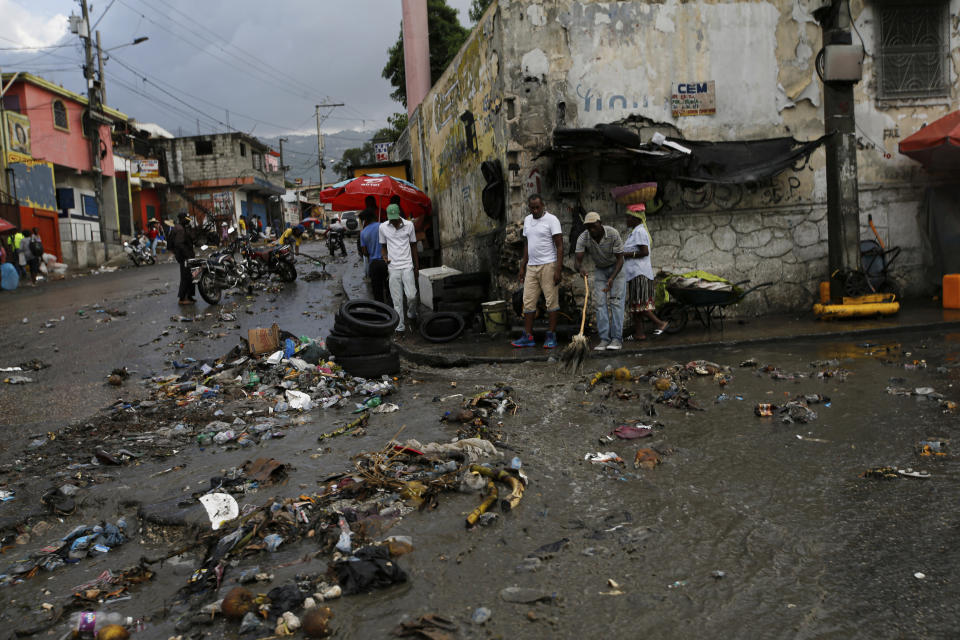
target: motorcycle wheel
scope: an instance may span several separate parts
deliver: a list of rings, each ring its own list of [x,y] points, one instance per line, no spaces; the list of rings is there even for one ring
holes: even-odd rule
[[[250,277],[253,279],[258,279],[264,276],[268,271],[266,265],[261,261],[257,259],[251,259],[249,262]]]
[[[133,263],[136,267],[139,267],[140,265],[139,259],[135,256],[131,254],[130,258]]]
[[[147,263],[152,265],[156,263],[156,259],[152,254],[147,256]]]
[[[217,286],[213,276],[209,271],[202,274],[197,286],[199,292],[201,296],[208,304],[215,305],[220,303],[222,295],[221,289]]]
[[[277,268],[277,272],[281,280],[285,282],[292,282],[296,280],[297,274],[295,267],[291,264],[286,262],[281,262]]]

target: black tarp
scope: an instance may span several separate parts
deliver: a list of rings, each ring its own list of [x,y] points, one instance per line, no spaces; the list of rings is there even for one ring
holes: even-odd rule
[[[805,142],[789,137],[754,140],[714,142],[685,140],[672,138],[670,140],[690,149],[689,154],[666,147],[658,147],[651,144],[636,144],[639,140],[629,128],[598,124],[597,128],[559,128],[554,131],[552,146],[538,155],[556,157],[573,161],[584,160],[615,162],[627,162],[636,166],[662,172],[674,179],[705,183],[741,184],[755,182],[775,175],[794,165],[811,153],[825,141],[826,136]]]
[[[937,287],[941,283],[943,275],[960,273],[960,252],[956,251],[960,244],[960,186],[928,187],[925,192],[922,208],[922,216],[926,221],[927,239],[930,245],[932,269],[932,277]]]

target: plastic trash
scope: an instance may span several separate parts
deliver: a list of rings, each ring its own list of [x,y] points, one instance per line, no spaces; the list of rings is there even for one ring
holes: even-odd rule
[[[352,533],[344,518],[341,517],[338,524],[341,530],[339,539],[336,545],[336,549],[342,553],[347,554],[351,553],[351,541]]]
[[[278,534],[271,534],[262,539],[266,545],[267,551],[271,552],[275,552],[278,548],[284,541],[284,538]]]
[[[293,339],[287,338],[284,344],[283,354],[285,358],[291,358],[295,354],[296,350],[296,344]]]
[[[519,470],[522,466],[522,460],[518,457],[514,457],[511,461],[509,467],[510,469]]]
[[[471,620],[474,624],[481,625],[485,623],[490,619],[492,615],[492,611],[488,608],[484,607],[479,607],[472,613]]]
[[[768,403],[758,403],[755,407],[754,411],[755,415],[763,417],[772,416],[777,407],[775,405]]]
[[[94,638],[100,630],[109,625],[117,625],[130,628],[134,625],[134,619],[116,612],[94,611],[82,611],[71,614],[69,621],[69,629],[77,638]]]
[[[228,430],[222,431],[213,436],[213,441],[219,445],[223,445],[233,440],[237,437],[235,432],[229,428]]]
[[[206,510],[212,526],[212,530],[217,530],[225,523],[236,518],[239,514],[239,508],[237,503],[233,496],[223,493],[212,493],[201,496],[199,500]]]
[[[314,407],[311,397],[307,394],[296,390],[288,389],[285,393],[286,398],[290,408],[297,410],[308,411]]]

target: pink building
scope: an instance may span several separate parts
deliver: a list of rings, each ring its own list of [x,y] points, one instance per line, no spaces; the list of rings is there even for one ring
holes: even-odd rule
[[[2,157],[4,190],[20,202],[19,227],[39,227],[46,248],[66,262],[82,266],[102,263],[101,216],[107,233],[106,242],[119,244],[118,204],[111,135],[112,123],[129,119],[122,113],[105,106],[100,114],[88,114],[86,98],[33,75],[24,73],[7,73],[2,76],[3,84],[13,81],[3,97],[3,118]],[[95,195],[95,174],[91,160],[91,144],[86,132],[98,120],[100,139],[100,162],[103,179],[102,202],[98,205]]]

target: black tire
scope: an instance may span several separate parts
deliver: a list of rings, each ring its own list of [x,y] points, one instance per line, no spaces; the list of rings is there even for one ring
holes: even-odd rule
[[[392,375],[398,373],[400,369],[399,353],[395,348],[391,348],[387,353],[349,357],[336,357],[336,362],[345,370],[352,375],[367,378],[377,378],[383,375]]]
[[[363,335],[388,337],[392,334],[400,323],[400,317],[391,306],[371,300],[359,299],[350,301],[341,306],[336,317],[337,322],[350,329]]]
[[[362,333],[358,332],[351,328],[344,325],[340,322],[335,322],[334,327],[330,335],[335,335],[339,337],[352,338],[370,337]]]
[[[679,333],[686,327],[689,317],[688,310],[681,304],[677,302],[668,302],[655,313],[662,321],[669,322],[666,333],[671,334]]]
[[[156,263],[156,259],[152,254],[147,256],[147,262],[152,265]]]
[[[486,287],[480,286],[463,286],[451,288],[445,284],[440,293],[439,299],[446,302],[473,301],[481,302],[486,301],[487,297]]]
[[[480,312],[480,305],[478,301],[469,301],[449,302],[440,300],[435,303],[436,312],[449,312],[456,313],[462,316],[465,320],[469,320],[471,317]]]
[[[460,314],[453,312],[437,312],[439,313],[428,314],[420,320],[419,334],[429,342],[438,343],[450,342],[460,336],[466,325],[464,318]]]
[[[297,272],[294,266],[287,262],[280,262],[277,267],[277,272],[281,280],[285,282],[292,282],[296,280],[297,276]]]
[[[490,277],[489,272],[484,271],[482,272],[476,272],[456,274],[445,277],[441,280],[443,288],[455,288],[469,286],[481,286],[485,288],[489,286],[490,282]]]
[[[262,261],[258,259],[249,260],[250,277],[254,279],[258,279],[264,276],[268,271],[267,265]]]
[[[136,267],[139,267],[140,266],[140,262],[138,258],[135,256],[131,255],[131,259],[133,263]]]
[[[198,282],[197,289],[201,296],[208,304],[215,305],[220,303],[222,295],[222,291],[216,284],[213,274],[208,271],[205,271]]]
[[[331,334],[327,337],[326,346],[333,355],[340,357],[367,356],[390,352],[392,342],[389,338],[349,337]]]

